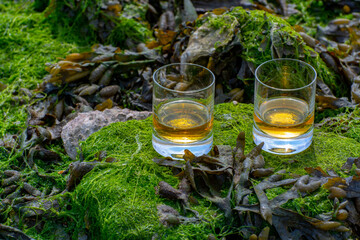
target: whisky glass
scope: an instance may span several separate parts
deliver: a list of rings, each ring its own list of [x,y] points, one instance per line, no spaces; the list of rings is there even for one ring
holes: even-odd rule
[[[302,61],[294,59],[274,59],[263,63],[255,70],[254,112],[253,138],[256,145],[264,142],[263,150],[274,154],[283,155],[295,154],[303,151],[311,145],[313,133],[316,83],[317,74],[314,68],[310,65]]]
[[[215,79],[214,74],[206,68],[200,65],[184,63],[173,63],[175,64],[166,65],[156,70],[153,75],[153,127],[152,144],[154,149],[163,156],[178,159],[182,158],[185,149],[190,150],[194,155],[199,156],[208,153],[211,149],[213,141],[213,118]]]

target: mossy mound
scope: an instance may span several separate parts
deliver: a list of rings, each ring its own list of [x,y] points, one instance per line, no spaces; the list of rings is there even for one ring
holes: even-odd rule
[[[79,229],[85,226],[91,229],[91,235],[97,239],[150,239],[156,233],[160,239],[205,239],[210,234],[214,234],[219,237],[223,236],[233,230],[226,224],[221,212],[209,202],[202,200],[194,208],[207,219],[210,223],[191,224],[170,228],[164,228],[159,223],[157,215],[156,205],[164,203],[171,205],[180,211],[180,206],[158,197],[155,193],[154,187],[162,180],[169,182],[173,186],[177,185],[178,181],[167,168],[161,167],[152,162],[152,158],[160,156],[152,149],[151,140],[151,118],[141,121],[132,121],[115,123],[90,136],[81,146],[86,160],[92,160],[99,151],[106,151],[108,155],[119,159],[118,163],[101,165],[88,174],[76,189],[74,209],[79,213],[80,224]],[[305,174],[304,167],[339,168],[348,157],[358,156],[360,152],[360,143],[352,139],[317,130],[315,130],[313,145],[304,153],[290,157],[280,157],[265,153],[264,155],[267,165],[279,169],[286,168],[292,172]],[[234,146],[237,134],[241,131],[246,131],[246,153],[254,146],[252,142],[252,122],[253,106],[242,104],[234,105],[230,103],[215,106],[214,137],[215,144],[228,144]],[[86,223],[81,223],[84,218]]]
[[[346,96],[348,90],[346,85],[340,80],[339,76],[329,69],[315,50],[306,45],[299,33],[298,34],[287,21],[274,15],[258,10],[245,10],[239,6],[224,15],[235,16],[239,24],[239,31],[237,31],[236,36],[243,48],[242,58],[249,62],[253,63],[255,67],[268,60],[275,58],[296,58],[301,59],[313,66],[317,73],[319,78],[325,82],[332,90],[336,96]]]

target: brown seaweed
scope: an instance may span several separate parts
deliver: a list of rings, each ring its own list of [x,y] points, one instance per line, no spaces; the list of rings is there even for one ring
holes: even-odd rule
[[[254,159],[260,155],[261,149],[263,147],[263,143],[261,143],[253,149],[250,153],[245,156],[245,158],[242,163],[238,164],[237,169],[238,167],[238,173],[240,173],[241,174],[237,177],[234,173],[234,181],[235,197],[236,203],[240,203],[243,197],[251,193],[251,191],[246,187],[250,186],[248,181],[250,172],[253,166],[253,163]],[[240,149],[240,159],[237,159],[235,153],[235,162],[237,161],[241,161],[243,153],[241,153],[244,150],[241,150],[243,146],[242,145],[242,140],[243,133],[241,133],[238,138],[237,145],[239,145],[240,146],[236,149]]]
[[[167,205],[158,205],[157,207],[159,219],[161,224],[167,227],[175,226],[181,224],[187,224],[194,223],[194,224],[198,223],[202,221],[201,216],[189,217],[181,216],[178,211],[171,207]]]
[[[281,239],[346,239],[351,233],[347,225],[343,225],[344,221],[348,222],[355,232],[358,213],[350,213],[352,206],[355,210],[360,205],[359,184],[360,177],[355,177],[343,179],[331,170],[325,171],[319,167],[311,168],[305,168],[309,175],[299,176],[292,178],[284,178],[289,174],[284,170],[280,170],[256,184],[252,182],[253,176],[249,173],[257,171],[271,172],[260,168],[254,168],[254,162],[258,161],[256,167],[264,167],[264,159],[260,154],[262,145],[257,146],[246,155],[244,154],[245,140],[244,133],[239,133],[236,146],[233,151],[227,147],[217,146],[211,151],[211,155],[205,155],[197,157],[187,150],[184,156],[185,162],[168,159],[153,159],[162,165],[183,169],[183,174],[177,174],[182,177],[181,183],[183,191],[172,189],[171,199],[178,199],[182,201],[184,191],[189,195],[192,188],[198,195],[214,203],[224,212],[224,216],[229,220],[233,215],[233,211],[237,211],[241,222],[250,227],[240,230],[248,239],[258,237],[251,229],[250,226],[258,228],[265,222],[273,225]],[[280,207],[290,200],[308,195],[320,188],[320,185],[329,190],[329,198],[334,198],[334,207],[333,212],[319,215],[318,218],[310,218]],[[225,171],[220,174],[210,174],[200,168],[198,164],[203,164],[203,168],[217,167],[221,168],[229,164],[233,166],[231,174]],[[266,190],[285,186],[288,190],[270,200],[266,195]],[[255,194],[260,204],[248,205],[248,194]],[[270,238],[268,228],[258,235],[266,238]],[[345,169],[351,168],[356,160],[350,158]],[[233,208],[230,201],[232,197],[236,200]],[[218,161],[223,154],[227,160]],[[226,190],[226,197],[219,192]],[[349,207],[346,199],[352,199]],[[345,199],[340,203],[339,198]],[[337,234],[330,233],[330,231],[337,232]]]
[[[349,157],[346,161],[341,168],[344,171],[348,173],[352,168],[354,164],[357,168],[360,168],[360,157],[356,158],[357,157]]]
[[[174,188],[170,185],[167,183],[163,181],[160,181],[157,187],[155,187],[156,193],[158,195],[161,197],[166,198],[172,200],[180,200],[186,202],[187,200],[187,196],[182,192],[181,191]]]
[[[157,206],[160,223],[165,226],[168,227],[181,224],[180,223],[179,215],[180,217],[180,215],[178,211],[171,207],[166,205],[161,205]]]
[[[175,23],[175,17],[173,12],[169,10],[168,10],[161,14],[161,15],[159,19],[158,24],[159,29],[163,30],[170,30],[174,31],[176,26]]]
[[[355,234],[360,235],[360,216],[359,211],[357,211],[355,204],[351,201],[350,200],[346,206],[346,210],[347,210],[349,214],[347,220],[346,219],[347,223],[351,226],[351,228]]]
[[[312,181],[308,181],[310,180],[310,177],[307,175],[303,175],[305,176],[300,177],[296,183],[295,185],[297,189],[301,192],[305,192],[309,193],[314,191],[318,189],[321,185],[321,181],[316,180]]]
[[[35,158],[41,160],[45,162],[52,163],[58,163],[62,161],[60,155],[53,151],[46,149],[42,146],[40,145],[36,145],[36,146],[30,149],[29,152],[28,157],[28,161],[33,162],[33,158]]]
[[[360,177],[358,176],[355,176],[351,177],[347,186],[345,189],[346,191],[346,197],[349,198],[360,198]]]
[[[28,193],[36,197],[41,195],[41,192],[37,189],[28,183],[25,182],[23,186],[23,189]]]
[[[255,185],[254,188],[254,190],[258,199],[260,203],[259,209],[260,207],[260,213],[264,220],[265,220],[271,224],[272,224],[272,210],[270,209],[268,197],[267,199],[265,192],[258,186],[260,185]]]
[[[30,237],[20,230],[14,227],[9,226],[2,224],[0,224],[0,236],[5,239],[11,239],[28,240],[33,240],[35,239]]]
[[[1,185],[4,187],[8,186],[12,184],[13,184],[19,180],[20,180],[21,174],[21,173],[15,170],[5,170],[4,173],[8,178],[2,180]]]
[[[70,173],[69,177],[67,181],[66,190],[71,191],[75,188],[75,187],[81,180],[85,175],[86,174],[92,170],[98,162],[85,162],[75,161],[77,162],[72,162],[69,167],[69,171]]]
[[[20,215],[25,218],[39,217],[41,216],[48,215],[55,215],[57,210],[59,210],[60,206],[59,200],[55,199],[49,199],[45,198],[43,199],[29,201],[25,203],[20,203],[14,206],[15,209],[20,211]]]

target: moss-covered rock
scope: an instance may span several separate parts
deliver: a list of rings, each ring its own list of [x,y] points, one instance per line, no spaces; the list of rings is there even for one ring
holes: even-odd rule
[[[319,78],[323,80],[333,91],[338,96],[345,96],[347,91],[347,87],[333,71],[329,69],[314,49],[306,45],[299,33],[298,34],[287,21],[274,15],[258,10],[249,11],[240,7],[236,7],[226,15],[235,16],[240,26],[237,36],[243,48],[242,58],[249,62],[253,63],[257,66],[265,61],[275,58],[295,58],[302,59],[313,66],[317,72]]]
[[[152,158],[160,156],[152,149],[151,138],[151,118],[141,121],[132,121],[115,123],[90,136],[82,145],[83,154],[86,160],[92,160],[98,151],[106,151],[108,155],[120,159],[117,163],[101,165],[88,174],[82,181],[75,191],[75,203],[74,208],[79,214],[79,219],[85,219],[85,224],[80,221],[79,230],[86,225],[91,230],[91,234],[97,239],[150,239],[155,233],[162,239],[205,239],[210,234],[221,236],[232,230],[225,221],[221,212],[205,200],[200,200],[200,204],[193,207],[209,221],[198,224],[181,225],[173,228],[165,228],[160,225],[157,216],[156,205],[164,203],[171,205],[180,211],[180,206],[158,197],[155,193],[154,187],[162,180],[169,182],[173,186],[177,185],[178,181],[167,168],[161,167],[152,162]],[[338,169],[348,157],[360,156],[360,143],[352,139],[321,131],[316,129],[312,146],[304,152],[296,156],[282,157],[264,153],[267,165],[279,169],[286,168],[293,172],[304,173],[303,167],[318,166]],[[234,146],[237,134],[241,131],[246,131],[246,153],[254,146],[252,139],[252,122],[253,106],[242,104],[234,105],[229,103],[215,106],[214,137],[215,144],[228,144]]]
[[[241,78],[242,81],[253,80],[250,76],[240,72],[238,73],[241,62],[239,58],[248,62],[253,72],[257,66],[266,61],[275,58],[291,58],[300,59],[312,65],[315,69],[319,78],[329,86],[336,96],[347,96],[348,92],[347,87],[336,73],[327,66],[317,52],[306,44],[300,34],[294,30],[292,26],[285,20],[279,17],[260,10],[246,10],[240,7],[236,7],[231,10],[221,15],[207,14],[197,20],[196,25],[198,27],[196,31],[192,33],[188,47],[182,56],[182,60],[193,62],[204,65],[204,56],[212,56],[217,64],[213,64],[210,60],[207,66],[217,74],[217,81],[221,80],[225,82],[232,78]],[[223,66],[227,66],[227,73],[229,76],[222,78],[222,72]],[[211,51],[204,51],[207,49],[216,49],[216,55]],[[230,57],[224,58],[226,52]],[[229,42],[229,36],[234,38]],[[242,46],[239,52],[238,45]],[[211,66],[216,66],[213,70]],[[235,74],[233,69],[237,69]],[[221,40],[226,37],[224,41]]]

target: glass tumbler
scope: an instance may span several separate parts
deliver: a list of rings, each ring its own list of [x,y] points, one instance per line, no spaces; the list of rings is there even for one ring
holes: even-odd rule
[[[317,75],[315,69],[310,65],[302,61],[294,59],[274,59],[263,63],[256,68],[255,75],[254,108],[254,115],[253,138],[256,145],[264,142],[263,150],[280,155],[296,154],[306,149],[311,145],[313,133],[315,100],[316,80]]]
[[[156,70],[153,75],[153,125],[152,144],[154,149],[163,156],[178,159],[182,158],[185,149],[190,150],[194,155],[199,156],[208,153],[211,149],[213,141],[213,118],[215,79],[214,74],[206,68],[200,65],[184,63],[173,63],[175,64],[166,65]]]

